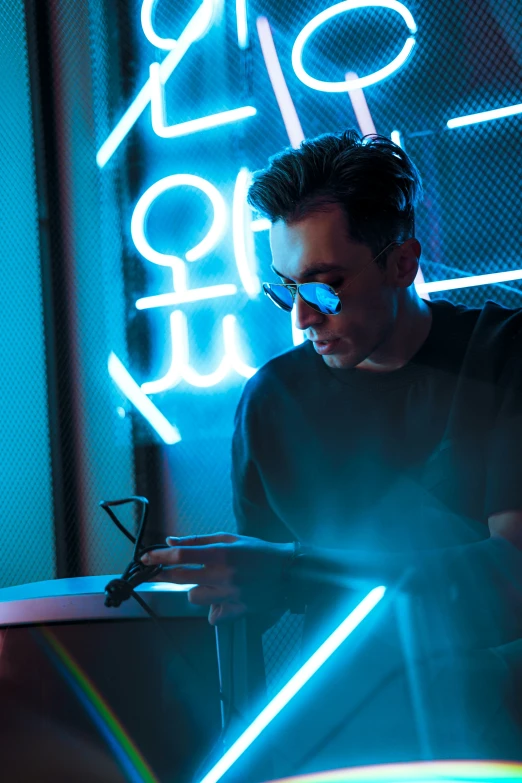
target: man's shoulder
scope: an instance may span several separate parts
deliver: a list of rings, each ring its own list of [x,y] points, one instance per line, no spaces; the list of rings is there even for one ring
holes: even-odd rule
[[[436,306],[444,308],[448,318],[448,335],[454,343],[462,342],[465,349],[465,366],[475,368],[474,373],[483,374],[490,379],[498,378],[506,365],[515,361],[522,362],[522,308],[509,308],[489,299],[482,307],[473,308],[462,305],[452,305],[447,302],[439,302]]]
[[[454,304],[446,300],[436,300],[430,304],[446,316],[448,325],[455,336],[460,332],[473,337],[483,343],[494,343],[498,345],[503,342],[508,342],[522,335],[522,308],[508,308],[490,299],[482,307],[471,307],[461,304]]]

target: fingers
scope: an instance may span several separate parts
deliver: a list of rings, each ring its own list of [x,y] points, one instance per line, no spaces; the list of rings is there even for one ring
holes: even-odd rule
[[[224,544],[213,544],[215,545],[182,547],[174,546],[164,549],[153,550],[145,554],[141,559],[143,563],[147,565],[160,564],[166,566],[171,566],[184,564],[207,565],[216,564],[223,560],[224,553],[222,548]]]
[[[206,586],[218,586],[223,584],[225,577],[222,570],[219,570],[213,567],[194,568],[174,567],[165,567],[158,575],[154,576],[153,581],[166,582],[182,585],[187,584],[202,584]]]
[[[238,536],[228,533],[215,533],[215,534],[178,537],[168,536],[165,542],[170,546],[176,547],[179,546],[201,546],[220,543],[233,543],[238,540]]]

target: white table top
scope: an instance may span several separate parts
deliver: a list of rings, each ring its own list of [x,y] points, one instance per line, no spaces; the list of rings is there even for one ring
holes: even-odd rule
[[[147,614],[132,597],[117,608],[104,607],[105,587],[111,580],[121,575],[90,576],[52,580],[9,587],[0,589],[0,626],[38,623],[95,620],[117,620],[133,618],[148,618]],[[186,594],[192,585],[180,586],[168,583],[152,582],[138,586],[137,591],[155,613],[163,617],[189,617],[206,616],[208,610],[204,607],[198,607],[189,603]]]

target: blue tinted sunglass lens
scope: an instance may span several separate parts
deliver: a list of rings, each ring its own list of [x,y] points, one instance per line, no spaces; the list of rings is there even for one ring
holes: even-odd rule
[[[315,309],[324,314],[337,314],[341,308],[341,303],[338,296],[332,290],[329,286],[319,283],[307,283],[300,286],[300,293],[305,302]]]
[[[282,309],[288,312],[292,311],[294,301],[292,294],[283,284],[267,284],[263,284],[263,289],[266,295],[278,306]]]

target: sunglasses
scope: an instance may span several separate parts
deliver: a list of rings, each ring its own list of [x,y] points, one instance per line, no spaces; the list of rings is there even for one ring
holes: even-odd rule
[[[286,312],[292,312],[297,294],[309,306],[316,311],[325,315],[338,315],[342,309],[342,304],[339,294],[349,285],[372,263],[391,247],[401,243],[391,242],[382,251],[364,265],[359,272],[342,286],[336,290],[331,286],[323,283],[313,282],[298,284],[274,283],[263,283],[263,291],[275,305]]]

